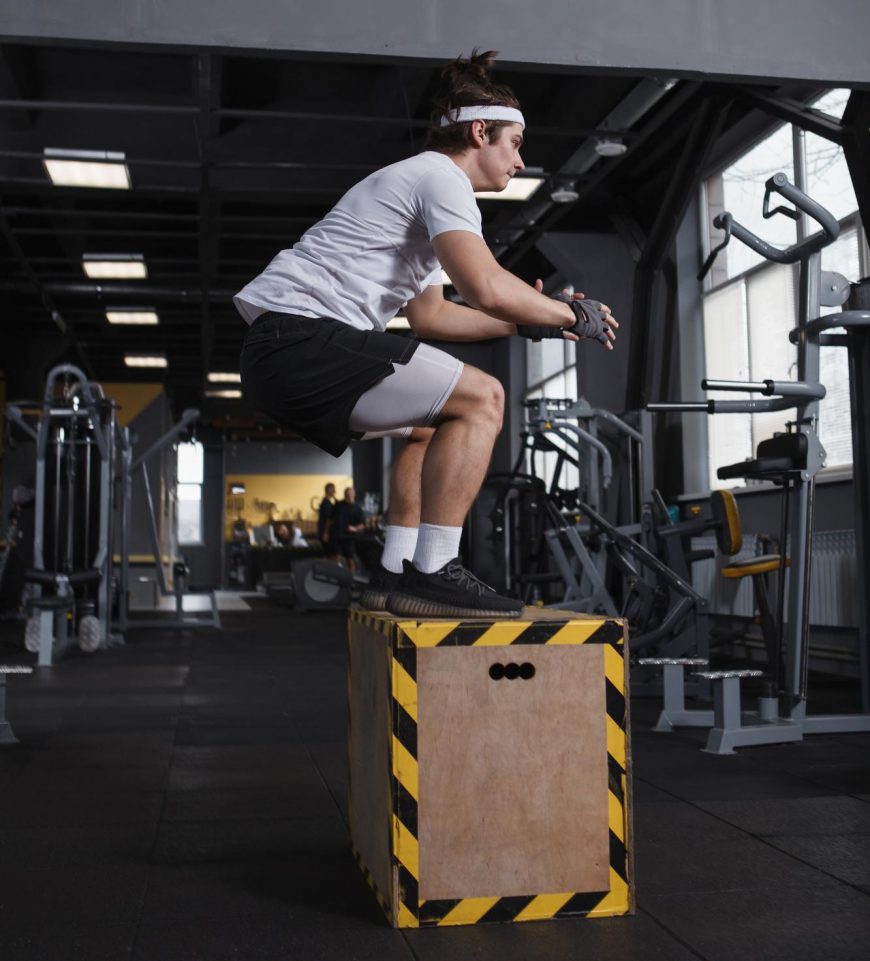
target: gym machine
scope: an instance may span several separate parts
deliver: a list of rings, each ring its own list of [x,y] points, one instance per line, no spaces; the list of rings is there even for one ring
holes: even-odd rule
[[[188,569],[183,559],[172,556],[172,587],[169,586],[164,568],[156,510],[148,470],[149,463],[190,430],[200,416],[199,410],[188,408],[176,424],[138,456],[134,457],[129,429],[122,431],[120,482],[122,493],[122,509],[120,529],[120,598],[118,619],[120,628],[125,631],[131,627],[222,627],[214,591],[192,592],[187,590]],[[152,553],[154,574],[160,598],[174,598],[174,613],[152,618],[142,618],[130,613],[130,569],[129,536],[130,513],[134,479],[138,475],[145,497],[147,528]],[[185,609],[185,598],[204,599],[209,603],[206,611]]]
[[[112,491],[115,474],[117,427],[114,403],[104,397],[100,386],[90,381],[78,367],[64,363],[49,371],[42,403],[7,403],[6,417],[36,443],[36,466],[33,568],[23,575],[31,590],[25,606],[30,616],[25,631],[25,647],[38,655],[38,666],[51,666],[54,657],[63,654],[75,640],[83,651],[92,652],[124,640],[112,632],[111,614],[113,569],[112,546],[113,526]]]
[[[698,279],[703,278],[718,253],[735,237],[769,261],[799,265],[798,325],[789,336],[798,353],[798,380],[791,382],[768,380],[757,382],[702,380],[702,389],[762,394],[762,399],[717,400],[695,403],[660,403],[647,405],[652,412],[749,413],[795,409],[795,419],[786,424],[787,431],[760,443],[754,459],[718,469],[719,478],[747,478],[770,481],[783,489],[781,509],[781,555],[778,583],[777,656],[767,672],[752,671],[698,672],[698,676],[712,682],[715,696],[712,725],[705,750],[718,754],[732,754],[735,747],[801,740],[805,734],[870,731],[867,615],[862,591],[861,655],[863,715],[806,715],[808,690],[809,604],[815,478],[826,457],[816,432],[819,402],[826,394],[819,380],[819,350],[821,345],[841,343],[839,336],[824,333],[834,327],[847,328],[853,396],[853,428],[859,531],[859,571],[866,584],[867,536],[870,514],[867,493],[867,386],[860,376],[870,368],[867,343],[870,310],[847,310],[823,317],[816,316],[821,307],[841,307],[849,297],[850,285],[842,275],[821,270],[821,250],[837,238],[840,226],[832,214],[790,183],[784,173],[777,173],[767,180],[762,214],[766,219],[780,213],[798,221],[802,214],[817,222],[823,230],[783,250],[766,243],[724,211],[713,220],[714,226],[725,231],[724,240],[709,256]],[[757,713],[741,715],[740,680],[764,673]],[[797,208],[768,208],[774,192]],[[790,556],[788,600],[786,612],[785,572],[787,543]]]
[[[631,652],[650,651],[673,657],[692,652],[708,653],[707,601],[688,582],[692,555],[686,556],[682,543],[709,526],[708,522],[674,523],[652,487],[652,467],[648,444],[650,415],[643,411],[637,428],[606,410],[592,408],[584,399],[569,401],[543,398],[527,402],[530,412],[528,429],[523,436],[523,446],[511,475],[497,475],[488,481],[498,492],[492,513],[493,539],[502,542],[509,581],[505,588],[526,597],[529,589],[554,580],[564,584],[564,596],[552,605],[563,609],[627,617],[631,626]],[[613,524],[603,514],[605,496],[614,475],[611,448],[625,461],[629,496],[624,525]],[[535,472],[535,455],[541,452],[555,452],[556,462],[549,490]],[[565,463],[577,466],[581,480],[576,491],[565,491],[558,486]],[[622,583],[621,597],[611,594],[616,574]],[[601,427],[611,431],[610,445],[603,442]],[[527,456],[532,474],[520,473]],[[550,557],[559,573],[551,572]],[[642,499],[648,488],[650,500]]]

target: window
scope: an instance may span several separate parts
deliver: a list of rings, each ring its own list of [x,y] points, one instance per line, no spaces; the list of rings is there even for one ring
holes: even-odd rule
[[[204,479],[204,459],[202,443],[194,442],[178,444],[177,451],[176,476],[177,482],[176,493],[177,497],[176,510],[177,538],[180,545],[203,545],[202,487]]]
[[[762,215],[765,180],[780,170],[807,193],[830,210],[841,221],[841,237],[822,251],[822,270],[838,271],[854,283],[868,269],[857,203],[842,148],[816,135],[783,125],[704,183],[702,201],[709,250],[721,243],[722,233],[711,226],[715,215],[727,209],[735,219],[770,243],[783,248],[798,242],[802,225],[782,215],[765,220]],[[798,267],[770,263],[734,238],[708,273],[703,304],[706,377],[727,380],[797,379],[797,350],[789,344],[788,333],[796,324],[798,291]],[[828,392],[819,409],[819,436],[827,452],[827,467],[851,466],[852,456],[847,354],[844,348],[824,347],[820,351],[821,380]],[[710,487],[723,486],[716,476],[717,467],[751,457],[759,442],[782,430],[794,411],[753,414],[723,414],[707,417]],[[840,119],[848,98],[848,90],[832,90],[814,103],[814,108]],[[710,392],[710,399],[757,396]],[[833,313],[841,308],[822,308],[821,314]],[[818,229],[811,220],[809,230]]]
[[[538,343],[530,342],[526,344],[527,382],[530,386],[525,395],[526,401],[541,398],[577,400],[576,343],[562,339],[548,339]],[[541,478],[549,489],[554,477],[558,456],[554,451],[536,453],[534,464],[526,463],[526,470]],[[565,462],[557,482],[560,488],[570,490],[578,488],[580,481],[577,467]],[[564,448],[564,444],[559,438],[551,437],[554,443]],[[577,454],[572,450],[568,451],[572,454]]]

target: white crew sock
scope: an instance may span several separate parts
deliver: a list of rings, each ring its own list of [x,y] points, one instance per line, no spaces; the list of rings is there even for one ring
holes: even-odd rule
[[[403,567],[403,560],[409,560],[413,558],[418,538],[418,528],[386,525],[385,543],[381,563],[386,570],[395,573],[402,573]]]
[[[423,573],[431,573],[438,570],[448,562],[458,557],[462,528],[433,525],[422,523],[419,528],[416,548],[413,558],[414,566]]]

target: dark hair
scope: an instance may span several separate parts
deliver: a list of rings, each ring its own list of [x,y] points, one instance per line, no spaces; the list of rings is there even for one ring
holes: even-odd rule
[[[469,145],[471,122],[451,124],[442,127],[440,123],[442,117],[459,107],[479,105],[491,105],[506,106],[519,109],[519,102],[510,87],[494,84],[490,75],[498,51],[479,52],[476,47],[467,60],[460,56],[445,67],[441,75],[441,85],[432,103],[431,123],[426,144],[426,148],[446,153],[457,153]],[[502,127],[506,126],[506,121],[494,120],[486,122],[486,132],[492,140],[496,140]]]

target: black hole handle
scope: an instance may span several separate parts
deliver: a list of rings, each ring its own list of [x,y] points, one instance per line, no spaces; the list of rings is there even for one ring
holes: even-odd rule
[[[512,662],[505,664],[496,662],[489,667],[489,675],[492,679],[497,681],[503,679],[512,680],[517,679],[529,680],[535,676],[536,670],[533,664],[529,662],[518,664]]]

